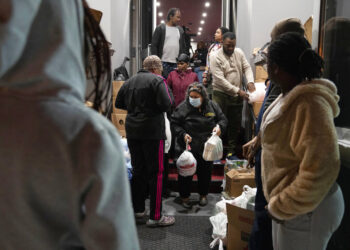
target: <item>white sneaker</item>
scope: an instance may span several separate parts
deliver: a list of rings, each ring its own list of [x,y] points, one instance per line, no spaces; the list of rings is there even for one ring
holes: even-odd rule
[[[175,218],[172,216],[167,216],[163,215],[160,220],[155,220],[149,219],[146,224],[149,227],[160,227],[173,225],[175,222]]]

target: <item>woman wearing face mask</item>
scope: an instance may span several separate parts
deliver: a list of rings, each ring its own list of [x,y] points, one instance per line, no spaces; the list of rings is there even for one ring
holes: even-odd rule
[[[175,104],[177,107],[185,98],[187,88],[191,83],[200,81],[198,79],[198,78],[197,74],[192,71],[192,70],[189,66],[189,61],[190,59],[188,55],[184,54],[180,54],[180,55],[177,59],[177,66],[176,70],[172,71],[169,75],[167,79],[167,84],[172,91],[174,96]]]
[[[188,86],[186,99],[177,107],[172,116],[172,127],[175,135],[178,139],[179,145],[181,149],[180,153],[184,151],[186,146],[186,142],[189,142],[191,147],[191,151],[197,162],[197,169],[196,173],[198,178],[198,187],[200,198],[199,205],[204,206],[207,204],[207,196],[211,179],[212,162],[206,161],[202,158],[204,148],[204,144],[214,131],[219,137],[227,127],[227,120],[220,108],[217,104],[209,99],[204,86],[197,82],[196,82]],[[182,203],[185,208],[190,208],[191,206],[189,202],[190,189],[193,176],[184,177],[179,175],[178,177],[179,189],[180,195],[182,199]]]

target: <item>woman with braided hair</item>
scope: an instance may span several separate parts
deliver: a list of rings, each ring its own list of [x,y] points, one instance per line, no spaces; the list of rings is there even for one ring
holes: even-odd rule
[[[0,249],[89,249],[94,250],[111,249],[139,249],[135,223],[131,202],[129,185],[120,138],[115,128],[108,120],[92,109],[85,106],[86,72],[93,72],[92,77],[95,85],[93,109],[99,110],[107,95],[110,84],[110,59],[107,42],[99,26],[93,18],[85,1],[79,0],[0,0],[0,115],[3,119],[0,124],[0,214]]]
[[[268,203],[266,208],[273,220],[272,227],[273,247],[277,250],[321,250],[325,249],[330,237],[340,224],[344,210],[344,203],[341,190],[335,181],[339,172],[340,164],[338,144],[333,120],[339,113],[337,89],[331,81],[321,78],[323,65],[322,59],[312,50],[310,45],[304,37],[296,33],[284,33],[269,46],[268,55],[268,73],[270,78],[281,87],[282,93],[269,107],[264,114],[258,138],[261,142],[262,150],[262,179],[264,194]]]

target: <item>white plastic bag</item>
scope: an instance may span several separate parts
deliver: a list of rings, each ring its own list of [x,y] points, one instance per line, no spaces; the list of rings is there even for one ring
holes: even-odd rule
[[[255,84],[255,88],[256,88],[254,92],[250,92],[249,95],[249,103],[258,102],[262,102],[264,99],[266,91],[266,87],[264,82],[256,82]]]
[[[177,168],[180,175],[185,177],[188,176],[194,175],[196,171],[197,162],[192,153],[187,150],[188,147],[186,145],[186,150],[181,154],[176,163]]]
[[[215,133],[207,140],[207,141],[205,144],[203,154],[203,159],[207,161],[212,161],[219,160],[222,158],[223,154],[223,146],[222,141],[219,136]]]
[[[165,125],[165,129],[166,139],[164,145],[164,152],[167,153],[169,152],[171,146],[171,142],[172,138],[170,127],[170,123],[167,117],[167,113],[165,111],[164,113]]]
[[[232,199],[232,204],[239,207],[246,209],[247,209],[247,205],[250,200],[254,197],[256,196],[256,188],[252,188],[247,185],[244,185],[242,194],[233,200]]]
[[[223,246],[225,245],[226,240],[226,236],[227,220],[227,216],[225,213],[221,212],[216,215],[209,218],[210,221],[213,227],[212,239],[213,238],[214,239],[209,245],[211,249],[215,247],[215,245],[219,244],[219,250],[223,250]]]

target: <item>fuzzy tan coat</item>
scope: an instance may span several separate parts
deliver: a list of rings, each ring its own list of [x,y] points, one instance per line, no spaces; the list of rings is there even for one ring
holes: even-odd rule
[[[276,100],[265,112],[263,119],[265,129],[262,134],[262,178],[264,193],[269,205],[269,209],[271,213],[282,219],[290,219],[298,215],[313,211],[323,199],[337,178],[340,166],[340,159],[336,133],[333,120],[339,113],[337,89],[333,83],[324,79],[317,79],[310,82],[305,82],[292,89],[288,94],[283,97],[283,102],[277,113],[272,119],[266,120],[267,116],[282,97],[281,94]]]

